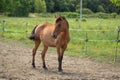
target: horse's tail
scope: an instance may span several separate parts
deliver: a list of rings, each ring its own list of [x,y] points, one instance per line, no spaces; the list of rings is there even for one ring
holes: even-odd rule
[[[37,36],[35,34],[35,29],[36,29],[38,25],[36,25],[32,31],[30,36],[29,37],[30,40],[36,40],[37,38]]]

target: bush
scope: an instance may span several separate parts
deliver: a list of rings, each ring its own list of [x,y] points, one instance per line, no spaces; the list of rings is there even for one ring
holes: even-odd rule
[[[84,18],[83,17],[82,22],[85,22],[88,21]]]
[[[79,14],[75,12],[57,12],[53,14],[57,15],[61,15],[69,18],[75,18],[79,16]]]
[[[14,0],[14,6],[15,7],[11,6],[12,7],[10,11],[9,12],[8,16],[22,17],[28,17],[29,14],[30,4],[28,1],[29,0]],[[12,1],[13,3],[13,0]]]
[[[109,14],[101,12],[97,12],[99,13],[96,13],[96,15],[98,18],[102,18],[106,19],[111,17]]]
[[[111,13],[112,18],[116,18],[117,14],[118,13]]]
[[[9,16],[12,17],[10,16],[19,17],[28,17],[29,15],[29,11],[27,11],[23,9],[17,9],[19,10],[14,11],[16,12],[10,13],[7,15]]]
[[[34,13],[29,14],[29,17],[45,17],[43,18],[52,17],[52,18],[56,15],[57,16],[61,16],[59,15],[64,16],[70,18],[75,18],[79,17],[79,14],[75,12],[58,12],[54,13],[50,14],[52,13],[36,13],[32,14]]]
[[[83,14],[93,14],[93,13],[90,9],[86,8],[83,8],[82,11]],[[80,13],[80,9],[79,9],[77,10],[75,11],[79,13]]]
[[[105,12],[105,8],[104,10],[103,6],[99,5],[97,9],[97,12]]]
[[[75,18],[79,16],[79,14],[74,12],[70,12],[66,14],[66,17],[73,18]]]

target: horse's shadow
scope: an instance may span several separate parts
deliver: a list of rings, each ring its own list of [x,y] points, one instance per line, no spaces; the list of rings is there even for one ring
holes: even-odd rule
[[[72,70],[70,71],[65,71],[65,70],[60,74],[57,70],[56,68],[56,70],[52,69],[48,69],[46,70],[39,67],[33,69],[35,69],[35,70],[41,73],[51,75],[56,75],[60,76],[58,75],[71,76],[79,76],[83,73],[77,72],[72,72]]]

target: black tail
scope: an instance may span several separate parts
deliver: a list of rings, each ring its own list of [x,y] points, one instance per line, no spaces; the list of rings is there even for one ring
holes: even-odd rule
[[[31,33],[31,35],[29,37],[30,40],[36,40],[35,30],[38,25],[36,25]]]

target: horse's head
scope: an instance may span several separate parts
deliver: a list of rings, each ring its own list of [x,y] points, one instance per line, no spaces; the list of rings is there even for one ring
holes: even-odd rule
[[[56,37],[60,34],[59,33],[67,31],[65,30],[69,28],[69,27],[68,23],[64,16],[58,16],[60,17],[56,17],[55,26],[55,28],[53,32],[53,38],[58,38]]]

